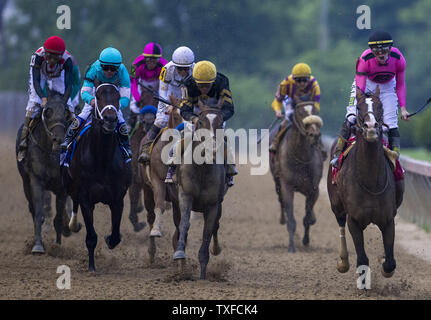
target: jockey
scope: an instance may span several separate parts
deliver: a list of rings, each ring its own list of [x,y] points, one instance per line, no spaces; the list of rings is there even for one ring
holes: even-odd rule
[[[181,115],[186,121],[190,121],[195,125],[199,118],[195,113],[199,108],[199,101],[208,106],[219,106],[222,113],[224,122],[230,119],[234,113],[234,107],[228,79],[225,75],[218,73],[214,64],[209,61],[199,61],[195,66],[193,70],[192,77],[187,78],[184,84],[187,92],[183,97],[183,100],[180,105]],[[233,187],[233,176],[238,174],[234,164],[227,164],[226,175],[228,179],[228,185]],[[168,160],[169,169],[166,182],[171,182],[168,178],[173,176],[175,167],[173,165],[176,154]],[[233,151],[228,149],[228,153]]]
[[[110,47],[102,51],[98,60],[94,62],[86,73],[83,85],[81,91],[81,96],[85,104],[81,113],[77,116],[69,127],[64,142],[61,144],[64,154],[80,127],[90,116],[96,104],[95,99],[95,84],[109,83],[114,84],[119,88],[120,97],[120,110],[117,110],[119,139],[129,158],[131,157],[131,153],[128,135],[127,125],[124,120],[121,110],[125,108],[129,105],[130,97],[130,78],[127,69],[122,62],[122,55],[117,49]]]
[[[195,63],[194,64],[195,58],[193,51],[187,47],[183,46],[178,48],[173,52],[172,59],[162,70],[160,76],[159,96],[165,100],[170,101],[172,105],[167,105],[163,102],[159,102],[158,109],[155,122],[147,134],[143,143],[142,151],[138,161],[142,163],[145,163],[149,161],[149,148],[152,143],[162,128],[166,127],[169,119],[169,114],[172,110],[173,106],[179,107],[181,102],[182,96],[181,87],[183,86],[185,79],[191,76]]]
[[[27,138],[29,131],[29,127],[31,120],[47,103],[47,91],[45,86],[64,95],[64,99],[67,103],[69,111],[73,113],[75,106],[70,99],[73,85],[73,80],[72,76],[73,70],[73,63],[72,56],[66,50],[65,43],[63,39],[57,36],[52,36],[45,41],[44,45],[40,48],[32,55],[30,65],[29,94],[29,98],[26,110],[26,115],[19,145],[18,161],[22,161],[26,155],[27,145]]]
[[[402,119],[408,121],[408,113],[406,109],[406,97],[405,74],[406,62],[401,52],[397,48],[393,47],[393,40],[389,33],[381,31],[377,31],[370,36],[368,44],[370,48],[364,51],[358,60],[356,66],[356,75],[352,87],[350,99],[345,120],[340,131],[334,157],[331,161],[332,166],[338,168],[339,164],[338,160],[351,133],[351,128],[356,122],[356,88],[358,88],[363,92],[374,92],[378,85],[380,89],[380,97],[383,107],[383,121],[389,128],[388,133],[389,147],[399,155],[400,151],[400,134],[398,128],[398,114],[397,105],[400,105]]]
[[[154,105],[153,96],[151,93],[144,89],[140,85],[144,85],[158,91],[160,73],[162,69],[168,62],[162,57],[162,49],[160,45],[151,41],[144,48],[143,53],[136,58],[131,68],[130,81],[131,79],[131,87],[130,116],[128,120],[129,127],[133,128],[141,108],[146,105]]]
[[[320,112],[320,88],[318,82],[311,74],[311,69],[306,63],[298,63],[293,67],[291,76],[290,75],[280,83],[277,89],[275,97],[272,103],[272,108],[275,112],[277,118],[285,118],[280,126],[280,130],[273,140],[269,150],[272,152],[276,152],[282,135],[289,129],[292,122],[292,116],[294,112],[292,105],[292,99],[296,90],[309,91],[311,88],[311,100],[315,101],[315,108]],[[285,115],[282,114],[282,106],[284,109]]]

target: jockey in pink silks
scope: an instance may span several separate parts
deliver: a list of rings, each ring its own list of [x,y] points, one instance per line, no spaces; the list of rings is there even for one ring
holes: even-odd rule
[[[377,31],[372,34],[368,42],[370,49],[365,50],[357,61],[355,81],[353,82],[346,118],[340,131],[336,149],[333,159],[331,161],[332,166],[338,168],[339,166],[338,160],[351,133],[351,128],[356,122],[356,116],[357,112],[356,105],[356,88],[365,93],[375,92],[377,85],[380,89],[380,93],[379,97],[383,106],[383,122],[389,129],[387,133],[389,142],[389,147],[399,155],[400,151],[400,134],[398,128],[398,104],[401,111],[401,116],[403,120],[408,121],[408,113],[406,109],[406,92],[405,77],[406,61],[399,49],[393,47],[393,40],[389,33],[381,31]]]
[[[130,110],[131,112],[129,120],[129,126],[133,128],[141,108],[147,105],[157,106],[158,102],[153,99],[153,94],[141,86],[144,85],[151,88],[156,92],[158,92],[159,86],[159,78],[161,70],[168,63],[162,56],[162,49],[160,45],[151,41],[145,47],[143,53],[136,58],[131,68],[130,81],[131,79],[131,93]]]

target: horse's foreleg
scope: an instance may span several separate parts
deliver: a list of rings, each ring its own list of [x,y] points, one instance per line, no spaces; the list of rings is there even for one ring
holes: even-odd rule
[[[51,218],[52,216],[51,199],[51,192],[49,191],[44,191],[44,199],[43,197],[44,205],[44,209],[45,215],[47,218]]]
[[[32,198],[32,203],[34,211],[34,226],[35,240],[34,245],[32,249],[32,253],[45,253],[45,251],[42,240],[41,231],[45,218],[43,207],[44,201],[43,203],[44,197],[44,191],[40,183],[35,176],[30,181],[31,194]]]
[[[288,252],[295,253],[294,242],[294,236],[296,229],[296,221],[294,217],[293,207],[294,193],[293,188],[285,183],[281,183],[281,191],[284,211],[285,219],[287,222],[287,228],[289,235],[289,241]]]
[[[211,238],[213,234],[216,221],[219,217],[219,209],[218,211],[219,204],[208,209],[204,214],[205,221],[204,222],[204,226],[202,240],[202,244],[199,251],[199,260],[201,268],[201,272],[200,279],[203,280],[206,278],[206,270],[209,260],[209,249]]]
[[[282,225],[286,224],[286,220],[283,206],[283,202],[281,194],[281,190],[280,183],[278,179],[275,179],[276,191],[279,201],[281,210],[280,213],[280,219],[279,221],[281,225]]]
[[[180,233],[178,242],[176,250],[174,254],[174,260],[182,260],[186,258],[185,251],[187,234],[190,226],[190,215],[192,204],[192,196],[185,194],[181,191],[179,193],[179,204],[181,212]]]
[[[56,232],[56,242],[57,244],[61,244],[61,237],[62,233],[65,237],[68,237],[72,234],[67,224],[68,220],[68,217],[66,211],[66,201],[67,197],[66,193],[61,195],[56,195],[56,215],[54,219],[54,225]]]
[[[212,237],[213,241],[210,251],[214,256],[216,256],[220,254],[222,250],[221,246],[219,244],[218,237],[219,221],[221,217],[222,213],[222,206],[220,203],[218,210],[218,215],[214,225],[213,238]]]
[[[138,213],[143,210],[142,206],[142,202],[140,201],[141,195],[141,187],[135,180],[135,178],[133,178],[133,182],[129,189],[130,208],[129,219],[133,226],[135,232],[138,232],[142,230],[145,226],[145,222],[143,222],[139,223],[138,218]]]
[[[345,231],[345,227],[347,216],[346,214],[341,215],[343,216],[337,217],[337,221],[339,225],[340,231],[340,249],[339,253],[341,260],[342,261],[338,261],[337,266],[337,270],[341,273],[346,273],[349,269],[350,266],[349,263],[347,247]]]
[[[181,211],[178,203],[174,201],[172,204],[173,214],[173,219],[175,227],[175,232],[172,239],[172,243],[174,251],[177,249],[178,242],[180,233],[180,229],[179,229],[181,221]],[[187,241],[187,237],[185,240]]]
[[[164,182],[159,181],[155,181],[155,183],[153,183],[153,189],[155,200],[155,207],[154,211],[155,215],[155,220],[152,228],[150,233],[150,237],[162,237],[161,228],[162,217],[165,210],[166,187],[164,183]]]
[[[382,265],[382,275],[387,278],[392,277],[395,271],[396,266],[396,262],[394,258],[394,249],[395,227],[393,218],[390,223],[389,223],[383,228],[381,228],[383,239],[385,254],[385,259]]]
[[[110,205],[109,205],[111,212],[111,217],[112,231],[111,235],[105,237],[105,240],[107,244],[109,249],[114,249],[121,241],[120,227],[121,223],[122,214],[124,206],[123,199],[121,199]]]
[[[73,201],[73,204],[72,211],[69,223],[69,227],[71,231],[75,233],[79,232],[82,227],[82,224],[78,222],[78,218],[79,202],[77,201]],[[71,201],[72,201],[69,196],[66,203],[68,203],[67,206],[69,206]]]
[[[305,205],[306,212],[305,216],[303,220],[304,229],[304,233],[303,244],[306,246],[310,245],[309,244],[309,234],[310,226],[315,224],[316,223],[316,219],[315,214],[313,210],[315,204],[317,200],[319,195],[319,191],[318,187],[317,187],[312,194],[307,196],[306,199],[306,207]]]
[[[87,233],[86,238],[86,245],[88,250],[89,264],[89,272],[96,272],[94,257],[94,253],[97,243],[97,235],[94,228],[94,221],[93,216],[94,204],[87,204],[81,203],[80,205],[86,228]]]
[[[353,219],[349,214],[348,216],[348,227],[352,237],[354,244],[357,256],[357,267],[364,266],[369,266],[369,261],[364,248],[364,243],[363,230],[359,225],[357,221]]]

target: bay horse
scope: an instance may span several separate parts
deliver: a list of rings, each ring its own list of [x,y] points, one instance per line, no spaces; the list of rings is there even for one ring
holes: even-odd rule
[[[139,222],[138,217],[138,213],[142,212],[144,208],[142,202],[142,194],[144,193],[145,198],[145,193],[143,189],[144,185],[140,173],[140,167],[138,161],[140,145],[142,140],[151,127],[155,120],[155,113],[158,110],[153,106],[147,106],[142,109],[144,112],[146,107],[148,111],[138,115],[135,125],[130,134],[130,144],[132,152],[132,158],[131,162],[132,172],[132,183],[129,189],[130,208],[129,219],[133,226],[135,232],[140,232],[146,225],[145,221]],[[150,107],[152,107],[153,111]]]
[[[397,208],[401,205],[404,189],[404,180],[395,182],[394,174],[390,164],[384,153],[382,138],[383,130],[383,108],[379,97],[380,91],[378,86],[374,94],[364,94],[359,88],[356,95],[357,103],[356,143],[344,160],[337,177],[336,184],[332,184],[332,165],[329,166],[328,173],[327,188],[332,210],[340,227],[340,259],[336,269],[343,274],[349,270],[349,262],[345,234],[345,225],[347,220],[349,230],[353,240],[357,256],[357,267],[364,266],[369,266],[369,261],[364,248],[364,241],[363,232],[370,223],[377,225],[382,233],[385,255],[382,265],[382,274],[386,277],[392,277],[397,264],[394,258],[395,219]],[[333,145],[331,159],[334,152]]]
[[[197,163],[194,158],[191,165],[183,162],[178,166],[177,171],[178,198],[181,211],[180,232],[176,250],[174,254],[174,260],[177,260],[180,272],[182,272],[184,267],[186,256],[185,252],[186,246],[187,235],[190,225],[190,218],[191,210],[198,212],[203,212],[204,218],[204,225],[202,243],[199,251],[200,273],[200,279],[206,279],[206,270],[209,260],[209,250],[211,239],[213,239],[213,245],[210,252],[214,255],[221,254],[221,247],[219,246],[218,237],[219,221],[222,214],[222,203],[228,188],[226,181],[226,171],[224,163],[215,163],[216,155],[220,147],[224,153],[224,138],[222,142],[216,140],[217,135],[216,130],[222,130],[223,126],[223,115],[220,109],[216,108],[202,108],[201,105],[199,117],[194,134],[199,136],[202,129],[209,133],[210,141],[211,148],[206,148],[204,152],[199,145],[203,142],[193,140],[191,147],[191,151],[193,155],[200,150],[207,157],[212,152],[211,162],[205,160],[202,164]],[[186,144],[184,147],[187,153],[188,146]]]
[[[120,94],[118,89],[114,84],[104,83],[95,89],[96,103],[92,117],[91,124],[86,125],[87,130],[81,134],[68,168],[64,168],[63,173],[65,183],[67,190],[73,201],[73,212],[77,214],[78,206],[80,207],[85,223],[87,233],[86,238],[86,245],[88,250],[89,264],[89,271],[95,272],[94,251],[97,244],[97,235],[94,228],[93,213],[96,204],[101,202],[109,206],[111,213],[112,234],[104,238],[109,249],[114,249],[121,241],[120,227],[124,204],[124,197],[131,183],[132,176],[131,165],[126,159],[120,145],[116,130],[118,123],[117,111],[119,107]],[[75,215],[70,222],[76,221]]]
[[[147,221],[150,227],[150,244],[148,251],[151,263],[154,262],[156,251],[156,238],[161,237],[161,224],[164,213],[166,210],[166,201],[172,202],[173,218],[176,230],[172,238],[173,248],[175,251],[179,235],[179,227],[181,215],[178,203],[177,187],[173,184],[166,184],[165,180],[168,168],[162,158],[162,150],[167,147],[170,141],[164,141],[160,138],[155,141],[151,151],[149,164],[140,164],[140,174],[143,182],[144,198],[144,202],[147,213]],[[173,110],[170,112],[168,122],[168,129],[174,129],[184,121],[179,112],[179,108],[174,106]]]
[[[323,168],[323,162],[322,153],[319,147],[319,143],[321,134],[320,129],[323,123],[314,104],[314,101],[310,101],[309,95],[305,92],[298,91],[292,102],[294,109],[291,128],[286,132],[279,145],[278,151],[270,162],[271,172],[275,182],[276,190],[281,207],[281,214],[280,223],[283,224],[287,222],[287,228],[289,235],[289,239],[288,252],[295,253],[294,236],[296,229],[296,223],[293,204],[294,198],[294,192],[299,192],[306,197],[305,210],[305,216],[303,220],[305,231],[304,230],[303,244],[308,247],[310,241],[309,234],[310,226],[316,224],[316,218],[313,209],[319,195],[319,184],[322,176]]]
[[[62,181],[59,163],[60,149],[60,145],[64,138],[67,123],[70,118],[70,114],[63,97],[60,93],[48,90],[47,105],[41,109],[40,115],[35,116],[32,121],[37,122],[31,126],[28,139],[28,147],[26,157],[20,162],[17,161],[17,166],[23,182],[25,196],[28,202],[29,210],[32,215],[34,226],[34,232],[35,238],[32,253],[44,254],[45,250],[41,233],[42,226],[48,213],[44,210],[50,208],[46,199],[50,200],[49,191],[53,192],[56,196],[56,215],[54,219],[54,225],[56,232],[56,243],[61,245],[61,235],[69,237],[71,232],[68,226],[68,222],[69,218],[66,212],[66,207],[67,193]],[[19,140],[21,136],[22,125],[17,134],[16,155],[18,154],[18,150]]]

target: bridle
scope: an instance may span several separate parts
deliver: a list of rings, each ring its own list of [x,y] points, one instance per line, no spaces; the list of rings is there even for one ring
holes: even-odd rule
[[[119,93],[119,89],[116,85],[109,83],[102,83],[96,88],[95,93],[95,117],[101,119],[102,121],[103,117],[103,113],[107,110],[111,110],[111,109],[117,112],[118,108],[113,105],[107,105],[100,111],[98,107],[97,96],[97,92],[101,87],[106,86],[110,86],[114,87],[117,92]]]
[[[374,112],[374,110],[368,110],[363,118],[358,111],[356,126],[363,135],[366,129],[364,125],[365,121],[365,117],[368,115],[372,115],[375,119],[378,124],[377,132],[379,136],[380,135],[380,131],[383,125],[383,111],[381,114],[379,118],[377,118]],[[371,99],[371,95],[367,95],[365,99]],[[361,103],[366,103],[365,101]]]
[[[59,126],[63,127],[64,129],[66,128],[64,123],[60,122],[56,122],[48,127],[46,123],[45,116],[46,108],[43,108],[43,110],[41,116],[42,122],[44,126],[44,128],[49,137],[52,138],[54,135],[51,130],[56,127]]]

